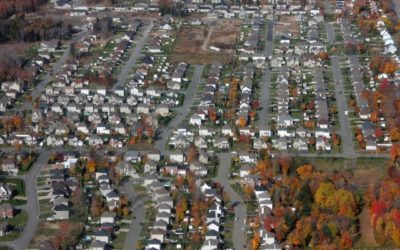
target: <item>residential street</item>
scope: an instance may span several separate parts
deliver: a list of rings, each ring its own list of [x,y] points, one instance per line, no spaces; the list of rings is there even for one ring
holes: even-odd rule
[[[146,211],[142,198],[135,192],[132,179],[129,179],[122,187],[123,192],[128,198],[131,203],[131,208],[133,212],[134,219],[133,219],[126,237],[124,245],[124,249],[128,250],[132,249],[136,249],[136,245],[139,239],[141,233],[142,227],[142,223],[144,222]]]
[[[325,27],[327,35],[328,42],[332,45],[333,43],[334,45],[335,40],[335,36],[334,29],[332,23],[328,22],[325,22]]]
[[[347,103],[345,95],[345,90],[343,84],[342,73],[340,68],[339,59],[336,55],[331,57],[332,65],[333,76],[335,84],[335,93],[340,125],[340,129],[339,131],[341,139],[341,143],[344,157],[349,158],[353,158],[357,157],[354,150],[354,146],[353,137],[348,117],[345,113],[345,111],[348,111]]]
[[[26,194],[27,200],[26,209],[28,213],[28,218],[23,231],[21,235],[17,240],[10,242],[4,242],[0,243],[0,246],[5,246],[12,247],[17,250],[28,249],[29,244],[35,232],[38,225],[40,212],[39,202],[38,200],[36,182],[37,177],[41,170],[47,163],[51,153],[51,151],[43,151],[40,155],[35,163],[31,168],[29,172],[21,177],[25,183]]]
[[[260,130],[268,130],[268,119],[269,99],[270,93],[271,75],[268,64],[264,70],[264,73],[261,84],[261,94],[260,98],[261,110],[259,113],[258,126]],[[273,45],[273,32],[274,20],[268,20],[266,36],[264,53],[267,58],[272,55]]]
[[[184,102],[182,106],[175,109],[175,116],[170,122],[167,128],[164,128],[159,135],[159,139],[155,143],[155,148],[161,151],[161,153],[165,153],[165,147],[169,137],[173,131],[173,129],[178,128],[181,123],[185,117],[189,114],[191,105],[192,105],[196,92],[198,86],[201,80],[202,74],[204,69],[204,65],[195,65],[195,70],[190,83],[185,93],[185,97]]]
[[[135,65],[138,59],[142,56],[141,51],[143,48],[146,42],[150,32],[154,26],[154,22],[150,20],[150,23],[144,31],[141,37],[136,43],[137,44],[132,44],[132,49],[131,47],[131,51],[127,52],[132,54],[131,55],[129,59],[125,64],[118,76],[117,82],[113,85],[113,89],[115,89],[124,85],[125,81],[129,78],[130,74],[130,72]]]
[[[232,157],[232,153],[222,153],[218,154],[219,160],[219,164],[217,177],[213,180],[220,183],[223,187],[225,192],[227,192],[232,204],[234,205],[235,217],[233,232],[233,244],[235,250],[245,250],[249,247],[245,247],[246,241],[246,234],[245,225],[247,216],[247,212],[244,203],[243,199],[232,188],[229,181],[229,170]]]
[[[42,93],[45,89],[48,84],[51,80],[53,76],[57,74],[62,68],[70,57],[70,45],[71,43],[80,39],[85,35],[85,32],[80,32],[74,37],[73,41],[70,42],[66,44],[67,47],[63,54],[59,59],[53,66],[52,69],[47,72],[42,81],[37,84],[34,88],[31,94],[32,99],[31,103],[30,101],[25,101],[23,105],[22,104],[18,110],[20,112],[32,109],[32,105],[33,101],[37,99]]]

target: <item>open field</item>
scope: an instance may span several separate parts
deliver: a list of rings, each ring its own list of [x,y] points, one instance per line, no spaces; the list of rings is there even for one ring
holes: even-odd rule
[[[276,34],[281,34],[289,32],[289,33],[293,34],[294,37],[298,37],[300,34],[300,25],[298,21],[296,20],[294,16],[281,16],[280,19],[278,23],[276,23],[275,28]]]
[[[205,26],[197,27],[185,27],[176,34],[176,44],[171,54],[171,61],[174,63],[184,61],[190,64],[211,64],[216,61],[224,63],[228,63],[232,61],[233,57],[232,53],[230,52],[234,47],[239,34],[240,23],[236,21],[224,21],[212,28],[212,33],[209,38],[209,41],[206,41],[210,28]],[[208,50],[209,46],[215,46],[221,49],[221,52],[210,51]]]
[[[224,20],[214,27],[208,46],[214,46],[219,48],[222,50],[234,51],[236,43],[239,38],[240,34],[241,21],[235,20]]]

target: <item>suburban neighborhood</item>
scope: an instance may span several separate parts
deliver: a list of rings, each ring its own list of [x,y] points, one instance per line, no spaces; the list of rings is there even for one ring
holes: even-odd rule
[[[400,247],[400,80],[400,0],[263,0],[257,1],[181,0],[13,0],[0,3],[0,249],[37,249],[42,250],[75,249],[101,250],[108,249],[139,249],[144,250],[195,249],[206,250],[229,249],[241,250],[320,249],[395,249]]]

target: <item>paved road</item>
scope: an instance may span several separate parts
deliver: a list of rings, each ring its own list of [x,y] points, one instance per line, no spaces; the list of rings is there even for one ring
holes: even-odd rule
[[[32,96],[32,101],[25,101],[25,103],[17,110],[20,112],[28,110],[32,110],[32,106],[33,102],[34,101],[40,96],[45,89],[47,85],[51,80],[53,76],[57,74],[62,68],[70,57],[70,44],[75,41],[79,40],[86,34],[84,30],[74,36],[73,40],[69,42],[66,44],[67,48],[63,54],[59,59],[53,66],[52,69],[47,72],[42,81],[37,84],[34,88],[34,89],[30,95]]]
[[[118,83],[114,84],[113,89],[123,86],[126,81],[130,75],[130,71],[135,65],[138,59],[142,56],[141,51],[143,48],[151,30],[153,29],[154,23],[153,21],[150,21],[150,23],[147,27],[142,36],[132,48],[129,52],[131,53],[131,55],[129,59],[125,64],[118,76],[117,82]]]
[[[393,0],[394,6],[394,10],[395,10],[398,17],[400,18],[400,0]]]
[[[264,130],[268,129],[268,118],[269,100],[270,92],[271,76],[268,64],[266,68],[265,68],[262,80],[261,93],[260,99],[261,103],[261,110],[259,111],[258,126],[259,130]],[[274,24],[273,20],[268,20],[266,36],[264,53],[267,58],[272,55],[273,45],[273,28]]]
[[[325,27],[327,35],[328,42],[331,44],[334,44],[335,42],[335,36],[334,29],[332,23],[328,22],[325,22]]]
[[[355,158],[356,156],[354,149],[354,144],[352,132],[350,127],[350,123],[347,115],[345,115],[345,111],[348,110],[347,104],[345,96],[345,90],[343,84],[342,75],[339,62],[339,59],[336,55],[331,57],[333,76],[335,83],[335,94],[336,98],[338,115],[339,115],[340,128],[339,132],[341,137],[343,153],[346,158]]]
[[[17,250],[27,249],[32,238],[35,232],[38,225],[40,212],[36,183],[37,177],[41,170],[43,166],[47,164],[51,151],[43,151],[39,156],[37,160],[28,173],[22,176],[17,176],[25,181],[25,185],[27,200],[26,209],[28,213],[28,218],[23,231],[21,235],[17,240],[9,242],[1,242],[0,246],[6,246],[11,247]]]
[[[196,90],[201,78],[204,67],[203,65],[196,65],[194,74],[186,92],[184,102],[182,106],[176,109],[177,114],[174,118],[169,124],[168,128],[163,129],[159,137],[161,137],[155,144],[155,148],[159,149],[164,156],[166,153],[165,149],[165,145],[172,132],[173,129],[178,127],[184,118],[189,114],[192,103],[195,96]],[[124,245],[124,249],[135,249],[141,233],[142,227],[141,223],[144,221],[146,210],[142,200],[135,192],[131,181],[126,183],[123,187],[123,192],[128,195],[128,197],[132,204],[132,210],[134,213],[135,218],[133,219],[127,236]]]
[[[202,75],[204,67],[204,65],[195,65],[195,71],[192,77],[192,79],[186,91],[184,102],[182,106],[175,109],[176,116],[172,120],[168,125],[168,127],[163,129],[159,135],[159,140],[157,140],[155,144],[155,148],[161,151],[161,153],[165,153],[165,146],[174,129],[178,128],[181,123],[185,117],[187,117],[190,111],[190,108],[193,102],[197,88],[201,80]]]
[[[217,177],[214,180],[222,185],[224,189],[228,194],[232,204],[236,204],[234,208],[235,214],[235,218],[233,232],[232,236],[233,244],[235,250],[245,250],[249,248],[243,246],[245,245],[247,240],[245,226],[247,216],[247,212],[242,197],[237,194],[232,188],[229,181],[229,170],[232,157],[232,153],[222,153],[218,154],[219,160],[219,164]]]
[[[122,187],[122,192],[127,195],[128,198],[132,205],[131,209],[132,209],[133,213],[134,219],[133,219],[126,237],[124,245],[124,249],[128,250],[132,249],[136,249],[136,245],[139,239],[141,233],[142,227],[142,223],[144,222],[146,210],[142,198],[135,191],[133,186],[133,182],[131,179],[125,183]]]

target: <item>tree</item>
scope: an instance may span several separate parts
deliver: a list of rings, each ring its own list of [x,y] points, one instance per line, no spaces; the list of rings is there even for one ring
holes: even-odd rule
[[[298,167],[296,171],[299,176],[301,180],[307,180],[311,178],[313,173],[313,166],[309,164],[305,164],[307,165],[303,165],[299,167]]]
[[[173,4],[172,0],[158,0],[158,3],[160,12],[162,15],[171,13],[173,8]]]
[[[180,196],[182,197],[178,198],[178,200],[175,210],[176,208],[176,220],[178,223],[182,221],[184,219],[185,213],[187,209],[187,201],[185,197],[184,196]]]
[[[179,189],[183,186],[184,182],[184,180],[183,176],[179,175],[176,177],[175,186]]]
[[[247,123],[246,119],[242,116],[241,116],[238,121],[238,126],[241,128],[245,127]]]
[[[246,198],[249,199],[251,198],[254,193],[254,191],[253,187],[249,185],[245,185],[243,188],[243,192],[244,192]]]
[[[96,164],[94,160],[93,159],[89,159],[87,163],[87,169],[89,173],[94,173],[96,170]]]
[[[196,159],[197,155],[197,151],[195,147],[193,146],[195,145],[191,145],[189,149],[188,156],[188,163],[191,163]]]
[[[91,204],[90,207],[90,212],[92,217],[96,217],[100,216],[102,212],[103,204],[102,198],[98,195],[94,195],[92,198]]]
[[[334,201],[334,195],[336,191],[336,189],[332,183],[330,182],[324,182],[323,184],[322,182],[315,194],[314,198],[317,204],[322,207],[325,208],[329,208],[333,205]]]
[[[124,207],[122,211],[123,211],[123,216],[127,217],[129,215],[130,211],[128,207]]]
[[[213,123],[217,120],[217,115],[214,109],[210,108],[208,110],[208,115],[210,119]]]
[[[398,128],[394,128],[390,129],[389,135],[392,141],[399,141],[400,139],[400,129]]]
[[[254,250],[258,249],[260,245],[261,240],[260,236],[258,232],[254,232],[253,236],[251,240],[251,249]]]

